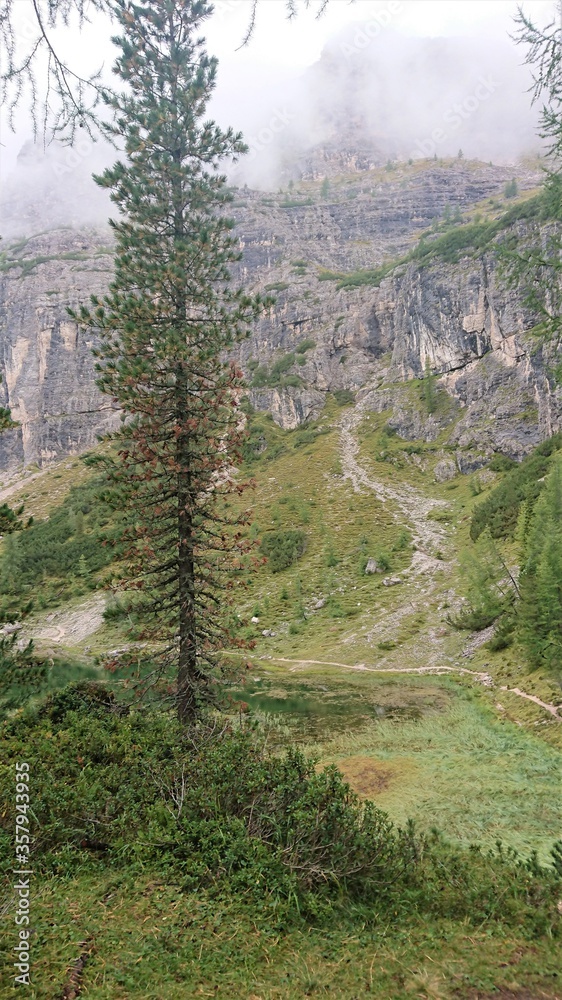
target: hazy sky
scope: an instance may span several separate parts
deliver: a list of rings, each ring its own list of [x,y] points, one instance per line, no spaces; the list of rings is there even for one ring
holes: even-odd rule
[[[343,59],[348,78],[353,76],[353,67],[370,59],[380,75],[393,76],[391,109],[401,107],[402,93],[406,98],[406,113],[420,117],[419,109],[428,111],[419,136],[429,137],[434,121],[440,125],[444,109],[435,103],[435,90],[439,88],[438,67],[431,66],[433,91],[427,101],[418,92],[418,108],[414,108],[412,89],[409,85],[407,52],[413,51],[411,42],[399,40],[405,36],[421,38],[456,37],[466,39],[466,45],[454,51],[466,52],[464,67],[459,69],[460,96],[469,102],[483,72],[496,71],[502,87],[475,114],[466,127],[476,129],[488,114],[494,132],[493,104],[501,120],[503,106],[508,107],[509,131],[514,134],[513,117],[520,113],[528,133],[532,134],[525,77],[514,78],[525,53],[508,40],[517,6],[512,0],[397,0],[331,0],[323,17],[316,16],[320,0],[313,0],[309,11],[302,9],[297,18],[287,21],[285,0],[260,0],[255,34],[247,46],[239,48],[249,22],[251,0],[216,0],[215,10],[205,29],[208,51],[219,57],[218,87],[209,112],[221,123],[243,130],[248,141],[286,107],[303,108],[301,133],[315,112],[320,91],[331,81],[319,61],[331,47],[341,56],[350,45],[351,58]],[[67,55],[71,65],[84,74],[104,64],[107,80],[114,57],[110,24],[96,16],[80,37],[75,24],[58,32],[55,40],[59,50]],[[29,120],[23,109],[18,116],[16,136],[9,132],[5,119],[1,121],[1,173],[4,178],[13,171],[19,150],[30,135]],[[553,0],[527,0],[523,8],[540,24],[552,19],[555,6]],[[25,39],[33,29],[32,0],[17,0],[16,7],[19,29]],[[445,90],[457,72],[453,62]],[[414,86],[419,90],[420,57],[416,56],[419,74]],[[95,150],[90,171],[98,168]],[[439,155],[450,155],[450,150],[443,145]],[[275,142],[284,143],[291,129]],[[312,82],[318,93],[307,94]],[[317,63],[322,72],[309,71]],[[477,139],[486,133],[483,123]],[[497,44],[498,60],[493,56]]]
[[[243,36],[248,21],[250,0],[218,0],[207,33],[210,48],[220,59],[237,64],[285,67],[304,67],[317,60],[327,40],[347,24],[355,22],[383,21],[389,15],[388,24],[404,33],[430,37],[445,35],[478,35],[508,33],[518,4],[509,0],[403,0],[393,3],[388,0],[330,0],[328,8],[321,18],[314,16],[319,4],[314,0],[311,9],[302,11],[297,19],[287,22],[285,0],[261,0],[256,30],[251,44],[236,54],[234,50]],[[533,0],[522,5],[539,22],[550,19],[555,5],[553,0]]]
[[[325,13],[319,19],[316,15],[320,0],[313,0],[309,10],[302,9],[298,17],[291,21],[287,20],[285,0],[260,0],[255,34],[249,44],[239,50],[249,19],[251,0],[216,0],[214,13],[206,27],[208,50],[219,57],[220,67],[217,94],[220,106],[235,108],[238,101],[237,84],[245,101],[248,89],[256,96],[270,85],[274,86],[317,61],[327,41],[351,23],[368,23],[373,33],[386,27],[412,35],[431,37],[443,35],[506,36],[511,29],[517,4],[511,0],[364,0],[331,0]],[[107,42],[112,30],[105,21],[96,15],[81,37],[74,26],[57,33],[57,44],[81,73],[99,67],[103,62],[108,70],[113,62],[113,47]],[[555,7],[553,0],[528,0],[522,5],[539,22],[549,20]],[[18,137],[15,143],[10,137],[5,120],[1,120],[1,140],[12,155],[14,145],[21,145],[29,133],[25,116],[18,118]],[[32,30],[34,20],[31,0],[17,0],[15,11],[22,33]]]

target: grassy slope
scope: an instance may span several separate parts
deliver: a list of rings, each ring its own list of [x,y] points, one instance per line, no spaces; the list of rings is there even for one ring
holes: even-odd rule
[[[257,483],[252,499],[257,529],[300,528],[308,534],[307,551],[294,566],[276,575],[264,566],[250,582],[239,611],[257,644],[249,677],[258,677],[271,702],[261,707],[284,721],[272,729],[272,740],[300,739],[325,762],[335,761],[359,793],[371,796],[398,821],[414,815],[422,826],[436,825],[462,840],[504,841],[522,849],[538,848],[543,856],[559,831],[557,808],[559,726],[538,708],[508,693],[489,692],[466,677],[383,676],[334,666],[274,663],[277,658],[331,660],[394,670],[422,664],[434,636],[444,663],[489,671],[502,683],[519,684],[549,701],[557,692],[547,677],[522,677],[523,663],[515,649],[493,654],[480,648],[471,659],[461,657],[467,636],[451,631],[444,620],[448,593],[460,585],[459,570],[452,558],[468,541],[469,511],[484,495],[478,474],[436,485],[431,472],[443,443],[419,446],[419,456],[407,455],[406,443],[385,433],[386,414],[371,414],[359,428],[360,462],[381,482],[409,484],[448,504],[443,569],[400,587],[384,588],[380,575],[366,577],[361,566],[365,556],[387,555],[393,573],[405,574],[413,554],[404,541],[404,518],[391,502],[381,503],[370,492],[355,493],[342,477],[337,422],[343,413],[331,403],[316,425],[323,432],[306,444],[296,432],[285,434],[261,416],[263,434],[279,453],[269,462],[267,450],[251,469]],[[400,920],[368,932],[355,922],[328,933],[322,928],[276,925],[270,915],[246,911],[242,904],[183,894],[154,871],[126,876],[87,871],[75,880],[36,886],[34,911],[38,932],[34,955],[36,987],[27,994],[38,999],[61,995],[69,968],[82,950],[78,944],[92,936],[96,947],[84,970],[84,994],[98,998],[205,996],[290,999],[308,995],[447,998],[481,998],[496,988],[537,987],[529,996],[555,997],[555,950],[549,940],[530,942],[516,932],[489,927],[471,928],[445,921]],[[47,514],[53,485],[63,496],[76,471],[59,467],[22,486],[29,513]],[[122,625],[107,625],[69,649],[83,651],[86,643],[95,651],[124,642]],[[301,702],[308,691],[316,706],[314,735],[296,714],[282,708],[296,692]],[[329,701],[349,704],[338,718],[323,712]],[[381,648],[391,615],[393,649]],[[365,705],[387,712],[381,720],[365,712]],[[250,697],[252,681],[237,697]],[[264,627],[278,633],[273,637],[262,637]],[[254,613],[261,618],[256,627],[248,621]],[[16,995],[10,986],[0,996]]]
[[[106,1000],[180,1000],[209,996],[229,1000],[300,1000],[305,996],[330,997],[353,1000],[368,996],[386,1000],[454,1000],[518,1000],[560,1000],[556,987],[559,965],[550,940],[528,940],[517,932],[492,926],[472,927],[444,919],[437,922],[386,915],[375,928],[339,919],[337,928],[315,927],[296,921],[288,925],[280,915],[250,911],[239,902],[207,897],[206,893],[187,894],[154,871],[145,872],[85,874],[72,882],[61,879],[36,888],[35,911],[38,932],[33,945],[34,985],[24,991],[31,1000],[50,1000],[67,995],[63,991],[78,957],[94,947],[78,981],[85,997]],[[0,991],[2,999],[19,995],[18,990],[6,984]],[[530,993],[511,993],[523,985],[532,988]]]

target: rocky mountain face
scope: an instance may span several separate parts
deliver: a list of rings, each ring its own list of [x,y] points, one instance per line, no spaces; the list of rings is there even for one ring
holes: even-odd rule
[[[238,189],[233,207],[242,256],[233,279],[275,296],[275,302],[237,351],[251,384],[251,401],[288,429],[319,414],[329,390],[350,389],[368,407],[389,413],[389,423],[402,437],[436,440],[446,422],[452,423],[453,461],[460,470],[478,467],[494,449],[518,458],[561,425],[562,400],[548,375],[548,360],[524,336],[534,321],[519,299],[502,287],[492,255],[464,258],[458,264],[402,265],[376,286],[339,287],[332,272],[348,274],[403,257],[433,220],[501,198],[513,169],[458,161],[417,163],[336,176],[326,191],[313,181],[274,195]],[[98,435],[117,423],[118,412],[96,389],[94,361],[95,332],[78,329],[65,310],[104,292],[111,275],[111,238],[108,230],[59,228],[7,247],[0,264],[0,332],[1,404],[9,406],[19,427],[0,436],[0,468],[46,463],[91,448]],[[424,375],[427,362],[452,401],[447,416],[425,415],[411,403],[410,379]],[[531,171],[518,170],[519,190],[534,188],[539,178]]]

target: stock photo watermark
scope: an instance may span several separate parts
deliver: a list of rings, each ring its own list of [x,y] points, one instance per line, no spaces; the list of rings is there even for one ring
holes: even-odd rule
[[[435,154],[439,146],[449,138],[477,111],[479,107],[491,97],[502,84],[489,75],[488,77],[480,77],[478,83],[473,92],[461,101],[455,103],[445,111],[442,117],[442,126],[436,128],[425,138],[416,140],[417,146],[411,151],[411,156],[415,158],[426,158]]]
[[[31,878],[33,874],[30,863],[30,823],[29,764],[25,762],[16,762],[15,769],[15,865],[12,871],[14,882],[13,887],[16,899],[15,923],[17,930],[17,942],[13,949],[15,953],[13,965],[15,969],[14,980],[16,986],[30,985],[30,936]]]
[[[261,129],[255,136],[249,136],[247,140],[248,149],[247,160],[251,161],[261,152],[267,148],[273,141],[296,117],[284,107],[283,109],[276,109],[270,118],[268,124]]]
[[[370,20],[358,27],[354,33],[352,41],[341,42],[340,51],[346,57],[350,57],[363,50],[382,32],[403,9],[403,3],[399,0],[391,0],[386,6],[374,12]]]

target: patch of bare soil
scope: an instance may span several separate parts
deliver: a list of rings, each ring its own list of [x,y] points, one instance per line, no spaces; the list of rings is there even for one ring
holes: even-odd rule
[[[394,765],[386,761],[382,762],[367,756],[353,756],[338,761],[337,766],[356,793],[362,797],[371,798],[387,790],[392,783],[400,777],[404,767],[399,765]]]
[[[25,638],[32,638],[38,642],[54,643],[58,645],[73,646],[78,645],[101,627],[106,603],[105,594],[96,594],[73,608],[50,613],[44,619],[29,626],[25,631]]]

